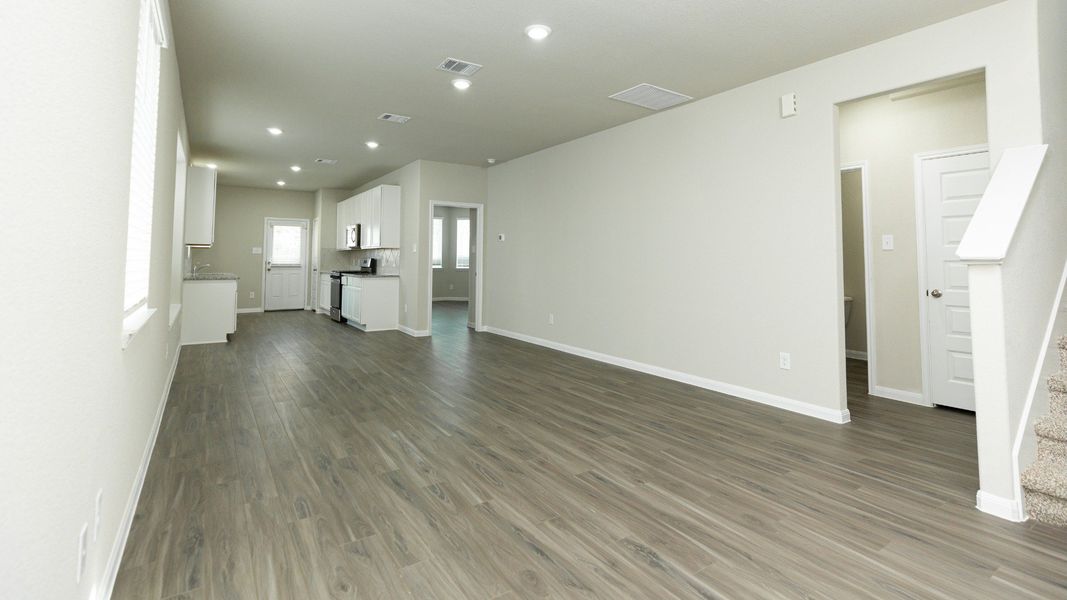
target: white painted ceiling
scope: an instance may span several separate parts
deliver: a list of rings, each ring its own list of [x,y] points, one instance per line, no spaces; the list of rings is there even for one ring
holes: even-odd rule
[[[483,166],[491,156],[501,162],[651,114],[648,110],[608,99],[609,95],[644,82],[700,98],[992,4],[993,0],[404,0],[170,0],[170,8],[194,162],[217,162],[222,184],[273,188],[277,179],[287,180],[287,189],[351,188],[419,158]],[[458,92],[449,85],[453,75],[434,69],[447,56],[484,64],[467,92]],[[554,30],[548,39],[536,43],[523,35],[526,25],[544,23]],[[410,123],[397,125],[376,120],[383,111],[412,116]],[[315,157],[337,158],[337,166],[315,166]],[[284,129],[284,136],[272,137],[264,130],[272,125]],[[370,152],[363,144],[368,140],[380,141],[381,148]],[[293,163],[304,167],[299,174],[288,170]]]

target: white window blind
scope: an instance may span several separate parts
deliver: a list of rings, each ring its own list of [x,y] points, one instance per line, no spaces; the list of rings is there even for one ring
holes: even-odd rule
[[[124,309],[128,314],[147,302],[149,284],[156,153],[156,142],[158,115],[160,69],[160,48],[163,41],[160,16],[155,0],[141,0],[135,84],[135,93],[125,279]]]
[[[443,218],[433,218],[432,243],[432,268],[443,268]]]
[[[470,219],[461,218],[456,220],[456,269],[468,269],[470,261]]]
[[[292,225],[272,225],[271,253],[270,260],[273,265],[280,266],[299,266],[303,264],[302,241],[303,227]]]

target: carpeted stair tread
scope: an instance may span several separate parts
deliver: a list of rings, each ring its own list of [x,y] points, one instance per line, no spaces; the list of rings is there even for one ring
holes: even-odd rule
[[[1044,438],[1067,443],[1067,416],[1061,415],[1051,414],[1040,418],[1035,425],[1035,430],[1038,436]]]
[[[1046,460],[1057,461],[1067,463],[1067,444],[1057,440],[1042,438],[1038,438],[1037,443],[1037,460]]]
[[[1050,392],[1067,393],[1067,379],[1064,372],[1061,372],[1049,377],[1047,381],[1048,388]]]
[[[1026,491],[1026,507],[1028,515],[1036,521],[1056,526],[1067,527],[1067,500],[1053,497],[1039,492]]]
[[[1022,474],[1021,483],[1025,489],[1042,493],[1051,496],[1067,500],[1067,463],[1048,460],[1039,460],[1026,469]]]

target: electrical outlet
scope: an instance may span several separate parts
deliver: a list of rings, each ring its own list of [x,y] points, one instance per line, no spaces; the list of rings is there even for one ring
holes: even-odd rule
[[[249,293],[249,297],[250,299],[254,299],[255,297],[255,293],[254,291],[250,291]]]
[[[788,370],[791,369],[791,358],[790,354],[785,352],[781,352],[779,356],[779,365],[780,369]]]
[[[83,576],[87,558],[88,524],[84,523],[79,534],[76,582],[80,583]]]
[[[405,302],[404,307],[404,313],[407,314],[408,310],[408,306]]]
[[[501,233],[497,236],[498,241],[502,242],[505,241],[505,234]]]
[[[449,284],[449,289],[450,291],[454,290],[454,284]]]
[[[102,518],[102,511],[103,489],[99,489],[96,496],[95,503],[95,510],[93,532],[92,539],[94,543],[98,540]]]
[[[548,317],[548,324],[550,325],[554,325],[555,320],[554,318],[554,314],[549,312]]]
[[[882,237],[882,251],[890,251],[894,250],[895,245],[894,236],[891,234],[884,234]]]

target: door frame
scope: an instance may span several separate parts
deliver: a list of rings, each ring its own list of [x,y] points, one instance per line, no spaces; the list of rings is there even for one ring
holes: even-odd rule
[[[872,241],[870,226],[870,205],[869,160],[841,164],[838,175],[846,171],[859,170],[861,175],[861,188],[862,228],[864,272],[866,347],[868,395],[876,395],[876,352],[874,318],[874,307],[873,270],[872,266],[873,254],[871,245]],[[841,234],[843,239],[844,224],[842,219],[841,228]],[[844,350],[847,358],[847,344]]]
[[[306,305],[305,310],[315,311],[318,306],[318,295],[320,279],[319,274],[319,269],[321,265],[321,252],[322,248],[321,243],[321,217],[315,217],[311,221],[308,238],[308,285],[306,297]],[[319,258],[314,257],[317,251]]]
[[[926,211],[926,201],[923,182],[923,165],[927,161],[979,153],[989,151],[989,144],[973,145],[916,153],[913,160],[915,197],[916,245],[917,252],[919,325],[922,395],[918,404],[931,407],[936,406],[932,399],[930,387],[930,358],[928,345],[929,335],[929,327],[926,297],[927,285]],[[990,164],[991,171],[994,165]]]
[[[267,312],[266,303],[266,270],[265,265],[268,254],[268,246],[267,241],[269,224],[270,220],[300,222],[304,225],[306,240],[306,246],[304,250],[305,276],[310,271],[310,224],[309,219],[305,218],[273,217],[264,217],[263,236],[263,241],[261,259],[261,269],[260,307],[263,312]],[[308,295],[307,277],[305,277],[305,284],[303,287],[303,292],[304,296],[303,303],[306,307]]]
[[[448,201],[435,201],[431,200],[429,210],[429,217],[427,221],[428,245],[431,251],[426,252],[425,262],[428,272],[426,281],[427,299],[426,313],[427,317],[427,335],[432,336],[433,284],[432,246],[433,242],[433,218],[434,208],[438,206],[446,207],[471,209],[476,211],[475,246],[477,254],[474,266],[475,285],[474,296],[476,304],[474,330],[478,332],[486,331],[483,321],[484,251],[485,206],[481,203],[452,202]]]

